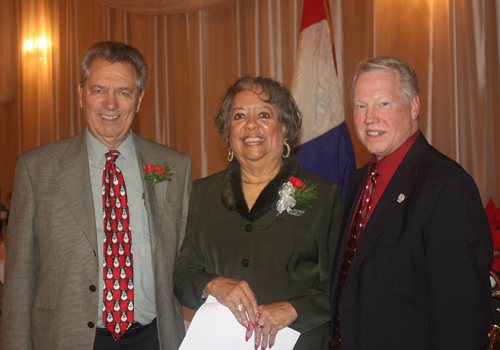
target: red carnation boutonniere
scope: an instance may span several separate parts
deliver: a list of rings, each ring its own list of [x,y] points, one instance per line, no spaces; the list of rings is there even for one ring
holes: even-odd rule
[[[288,182],[284,183],[279,193],[280,198],[277,203],[278,216],[285,210],[291,215],[300,216],[305,212],[306,208],[311,208],[311,204],[317,200],[317,192],[316,190],[318,185],[317,181],[311,184],[306,180],[303,181],[296,177],[290,177]]]
[[[153,198],[156,203],[155,190],[155,185],[166,180],[171,182],[171,176],[175,174],[171,173],[172,167],[166,162],[164,162],[163,167],[159,165],[156,161],[155,164],[149,164],[145,166],[146,175],[144,179],[152,184]]]

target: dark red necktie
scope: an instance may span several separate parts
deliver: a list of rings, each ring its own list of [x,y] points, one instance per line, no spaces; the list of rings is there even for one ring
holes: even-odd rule
[[[110,150],[106,155],[106,165],[103,175],[102,189],[103,201],[104,235],[103,286],[103,321],[107,329],[111,331],[118,340],[134,321],[134,296],[132,242],[130,223],[130,217],[125,184],[122,173],[114,163],[120,154],[117,150]]]
[[[356,209],[355,216],[351,225],[346,245],[342,262],[342,267],[339,285],[337,292],[337,303],[345,282],[350,266],[352,260],[357,248],[360,239],[364,229],[368,221],[369,213],[374,195],[378,174],[376,167],[377,163],[371,163],[369,174],[360,197],[361,198]],[[338,304],[337,306],[335,334],[333,340],[336,350],[341,349],[340,328],[340,322],[338,308]]]

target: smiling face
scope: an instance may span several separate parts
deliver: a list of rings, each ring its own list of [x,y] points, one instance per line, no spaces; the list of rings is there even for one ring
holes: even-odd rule
[[[144,92],[139,94],[137,83],[137,76],[134,67],[129,63],[112,63],[102,59],[97,59],[91,64],[89,76],[83,87],[78,87],[80,98],[80,106],[83,110],[88,126],[90,133],[106,146],[112,148],[118,147],[127,137],[136,113],[139,111]]]
[[[401,82],[399,73],[385,69],[376,69],[363,72],[358,75],[354,87],[353,101],[355,129],[359,139],[369,151],[376,156],[378,161],[396,150],[413,134],[418,130],[418,118],[420,107],[419,96],[415,95],[410,103],[405,102],[401,94]]]
[[[253,162],[262,160],[270,162],[275,162],[280,159],[283,151],[285,127],[281,123],[278,118],[278,111],[273,105],[262,101],[268,99],[266,94],[257,95],[250,86],[249,89],[238,93],[235,98],[231,111],[230,130],[230,145],[232,148],[235,156],[239,162]]]

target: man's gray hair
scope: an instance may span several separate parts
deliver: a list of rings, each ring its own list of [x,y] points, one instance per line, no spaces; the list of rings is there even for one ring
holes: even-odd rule
[[[148,66],[143,56],[140,51],[133,47],[124,43],[111,41],[106,41],[93,44],[85,53],[80,68],[80,84],[82,88],[84,86],[90,74],[90,68],[92,63],[97,59],[101,58],[112,63],[131,63],[135,70],[137,77],[137,85],[139,92],[139,94],[143,92],[148,78]]]
[[[418,80],[415,72],[406,62],[390,56],[380,56],[378,57],[364,60],[359,63],[355,72],[351,80],[351,101],[352,103],[354,92],[354,85],[358,76],[360,73],[378,69],[386,69],[398,73],[401,80],[401,94],[406,103],[410,104],[415,96],[419,94]]]

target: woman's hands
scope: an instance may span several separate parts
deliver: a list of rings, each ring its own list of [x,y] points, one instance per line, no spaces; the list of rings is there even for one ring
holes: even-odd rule
[[[259,316],[259,311],[257,301],[247,282],[225,277],[217,277],[209,282],[205,288],[205,295],[212,294],[220,303],[229,308],[235,317],[247,330],[247,340],[250,338]]]
[[[217,277],[208,283],[205,289],[205,295],[211,294],[222,304],[229,308],[235,317],[246,329],[246,341],[250,338],[255,331],[255,350],[259,347],[263,350],[274,345],[277,332],[293,323],[297,318],[297,313],[294,307],[287,301],[258,306],[256,298],[246,281],[241,281],[225,277]]]
[[[267,305],[263,305],[259,306],[260,318],[257,325],[254,330],[255,332],[255,348],[256,350],[260,345],[262,350],[266,349],[268,345],[270,349],[275,343],[275,338],[278,331],[290,325],[297,319],[297,313],[294,307],[288,302],[284,301],[282,302],[278,302]]]

